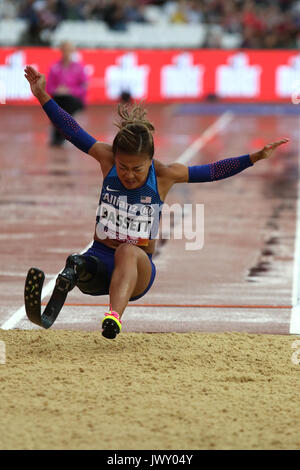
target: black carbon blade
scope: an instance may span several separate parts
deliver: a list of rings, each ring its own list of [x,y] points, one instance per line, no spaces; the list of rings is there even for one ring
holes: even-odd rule
[[[42,327],[41,310],[41,297],[42,289],[45,277],[44,272],[36,268],[30,268],[27,275],[25,283],[24,296],[25,308],[27,316],[30,321]]]

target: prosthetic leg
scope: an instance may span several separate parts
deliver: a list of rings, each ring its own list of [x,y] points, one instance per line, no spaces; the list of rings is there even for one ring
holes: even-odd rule
[[[95,295],[104,295],[109,293],[109,280],[107,271],[105,265],[97,257],[74,254],[67,258],[65,269],[57,276],[56,284],[50,299],[43,313],[41,311],[41,300],[42,288],[45,277],[44,272],[36,268],[30,268],[27,275],[24,293],[26,314],[30,321],[46,329],[51,327],[55,321],[66,300],[68,294],[76,285],[84,294]]]

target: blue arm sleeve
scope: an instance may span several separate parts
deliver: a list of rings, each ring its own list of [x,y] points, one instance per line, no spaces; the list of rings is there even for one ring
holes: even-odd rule
[[[53,124],[65,137],[68,140],[78,148],[87,154],[89,150],[97,141],[80,127],[77,122],[73,119],[71,115],[66,112],[60,107],[57,104],[52,98],[48,102],[43,105],[44,110]]]
[[[216,162],[211,164],[196,166],[192,166],[188,167],[189,174],[189,178],[188,182],[194,183],[195,182],[208,182],[220,180],[234,175],[253,165],[249,154],[241,156],[227,159]]]

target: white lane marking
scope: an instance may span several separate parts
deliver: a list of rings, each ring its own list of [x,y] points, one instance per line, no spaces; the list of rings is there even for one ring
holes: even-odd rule
[[[1,233],[0,236],[0,240],[17,240],[30,239],[38,237],[40,237],[40,233],[33,233],[28,232],[24,233]],[[64,236],[68,234],[68,232],[64,230],[59,230],[61,231],[53,232],[47,232],[47,237],[52,236],[50,235],[57,236]]]
[[[56,248],[47,248],[46,247],[45,252],[50,253],[64,254],[69,253],[70,249],[68,247],[62,248],[54,247]]]
[[[234,116],[233,112],[227,111],[220,116],[217,120],[202,133],[200,137],[195,140],[180,156],[176,161],[176,163],[187,164],[194,156],[198,151],[206,145],[208,141],[212,139],[215,135],[223,130],[230,122]]]
[[[0,276],[7,277],[20,277],[24,278],[27,276],[27,272],[23,272],[5,271],[0,271]],[[57,275],[58,274],[54,274],[50,273],[51,274],[45,274],[45,278],[51,278]]]
[[[235,115],[229,111],[224,113],[195,140],[179,157],[175,162],[178,163],[187,164],[201,148],[203,148],[209,140],[210,140],[218,133],[226,127]],[[26,314],[24,305],[23,304],[0,328],[5,329],[10,329],[14,327]],[[54,287],[55,283],[55,279],[58,274],[51,280],[44,288],[42,292],[42,299],[48,295]],[[85,251],[91,246],[92,242],[81,252],[82,253]]]
[[[295,243],[294,258],[293,281],[292,303],[293,307],[291,312],[290,325],[290,334],[300,334],[300,270],[300,183],[298,180],[298,191],[297,204],[296,223]],[[298,163],[298,169],[300,166],[300,137],[299,140]],[[300,129],[300,118],[299,120],[299,131]]]
[[[0,329],[7,330],[14,328],[17,323],[26,315],[25,307],[24,305],[18,309],[0,328]],[[41,299],[42,300],[53,291],[55,284],[56,278],[59,273],[57,273],[43,288],[42,292]],[[80,253],[84,253],[92,244],[92,242],[90,242]]]
[[[0,240],[16,240],[31,239],[36,237],[40,235],[32,233],[25,232],[27,233],[19,233],[15,234],[11,233],[5,234],[0,234]]]

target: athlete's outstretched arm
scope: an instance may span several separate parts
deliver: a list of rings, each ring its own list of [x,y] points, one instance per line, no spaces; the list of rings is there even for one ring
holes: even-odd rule
[[[279,146],[288,142],[290,139],[284,138],[282,139],[267,145],[257,152],[237,157],[229,158],[215,162],[210,164],[193,166],[186,166],[182,164],[176,163],[169,165],[164,172],[166,177],[169,177],[173,184],[176,183],[189,182],[193,183],[200,182],[210,182],[220,180],[234,175],[253,165],[256,162],[270,157],[274,150]]]
[[[25,76],[29,83],[33,94],[38,100],[51,121],[64,135],[66,138],[78,148],[84,152],[92,156],[102,164],[105,164],[110,155],[111,146],[105,143],[99,142],[80,127],[73,117],[61,108],[57,104],[49,95],[46,91],[46,81],[45,76],[37,71],[31,66],[26,66],[25,71]]]

